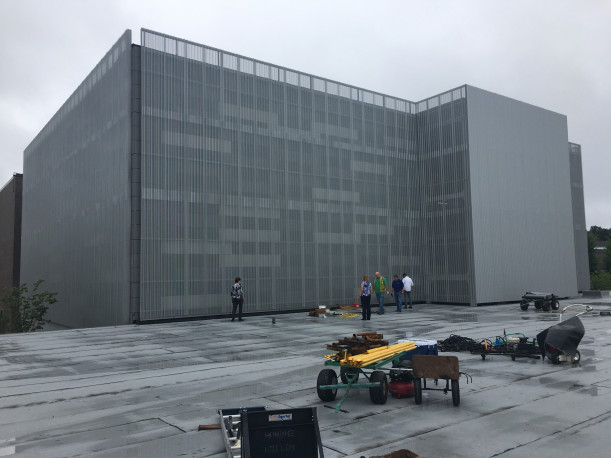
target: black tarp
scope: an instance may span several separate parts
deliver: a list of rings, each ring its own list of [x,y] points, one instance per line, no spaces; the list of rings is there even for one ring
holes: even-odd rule
[[[545,355],[545,346],[548,345],[557,349],[570,356],[575,356],[577,348],[581,340],[585,333],[585,330],[582,321],[576,316],[552,326],[537,335],[537,339],[543,358]]]

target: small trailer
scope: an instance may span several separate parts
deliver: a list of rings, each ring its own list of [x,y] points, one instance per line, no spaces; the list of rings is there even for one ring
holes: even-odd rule
[[[487,338],[481,341],[478,347],[471,350],[471,354],[480,354],[482,359],[485,360],[487,356],[498,355],[503,355],[510,356],[513,361],[522,357],[534,359],[540,359],[540,349],[537,341],[534,337],[531,341],[522,333],[516,333],[508,334],[504,331],[503,336],[497,336],[494,340]]]

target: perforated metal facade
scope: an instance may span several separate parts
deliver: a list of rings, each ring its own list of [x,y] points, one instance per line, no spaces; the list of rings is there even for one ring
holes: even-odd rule
[[[141,319],[227,313],[228,287],[236,276],[243,277],[250,311],[298,309],[319,304],[351,303],[357,299],[360,274],[378,271],[389,277],[402,271],[419,267],[418,220],[419,216],[416,104],[377,94],[148,31],[142,31],[142,216]]]
[[[22,281],[30,284],[39,279],[45,280],[44,289],[58,293],[58,303],[50,309],[49,316],[53,321],[69,326],[98,326],[128,322],[129,304],[130,230],[130,165],[131,113],[131,32],[126,31],[27,148],[24,153],[22,259]]]
[[[557,229],[545,244],[546,253],[565,240],[572,227],[570,202],[563,202],[569,190],[568,157],[553,156],[556,146],[564,142],[566,152],[566,117],[467,86],[463,86],[417,103],[380,94],[143,29],[140,46],[130,46],[128,31],[25,152],[24,233],[30,238],[24,260],[28,277],[52,278],[51,287],[59,291],[63,309],[54,318],[67,325],[80,326],[224,314],[229,310],[229,290],[235,276],[243,277],[249,312],[303,309],[321,304],[356,302],[361,274],[379,271],[388,278],[406,271],[415,281],[414,300],[468,304],[515,300],[524,292],[521,284],[493,284],[494,243],[523,244],[528,232],[506,228],[489,201],[495,193],[506,193],[530,177],[506,174],[516,139],[530,131],[518,120],[504,115],[513,110],[554,127],[524,139],[533,144],[519,162],[527,168],[543,160],[553,162],[554,175],[540,177],[532,192],[550,191],[545,198],[531,197],[529,213],[551,203]],[[553,256],[574,264],[573,238]],[[554,281],[571,285],[570,269],[553,269]],[[523,269],[518,256],[502,264],[508,271]],[[490,126],[496,134],[492,141],[486,132]],[[513,198],[504,195],[505,209]],[[49,263],[40,262],[62,253]]]

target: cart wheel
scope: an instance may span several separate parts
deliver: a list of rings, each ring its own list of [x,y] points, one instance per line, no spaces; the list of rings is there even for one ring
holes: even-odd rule
[[[383,371],[375,371],[371,374],[370,381],[372,383],[379,382],[381,386],[371,387],[370,386],[369,390],[371,401],[375,404],[385,404],[387,400],[388,392],[388,383],[386,375]]]
[[[452,399],[453,403],[454,406],[458,406],[460,403],[460,396],[459,381],[457,380],[451,380]]]
[[[554,310],[558,310],[559,308],[559,301],[557,300],[553,300],[551,303],[551,309]]]
[[[483,360],[487,359],[486,358],[486,355],[485,354],[481,354],[482,361]]]
[[[358,381],[359,375],[359,369],[355,369],[343,366],[340,369],[340,378],[343,384],[348,384],[348,379],[347,375],[348,373],[351,377],[353,383]]]
[[[537,309],[541,309],[543,304],[543,301],[541,300],[535,300],[534,303],[535,308]]]
[[[422,382],[420,378],[414,378],[413,382],[414,386],[414,395],[415,403],[417,404],[421,404],[422,402]]]
[[[572,360],[572,363],[575,364],[580,362],[580,353],[577,349],[575,354]]]
[[[529,302],[524,300],[522,302],[521,300],[520,306],[521,310],[525,311],[528,310],[529,304]]]
[[[321,389],[320,386],[323,385],[333,385],[337,384],[337,376],[334,370],[326,368],[320,371],[317,380],[317,393],[319,398],[323,401],[327,402],[332,401],[335,399],[337,392],[337,388],[333,389]]]
[[[544,311],[550,311],[551,307],[550,302],[549,300],[544,300],[546,301],[543,301],[542,307]]]
[[[559,354],[554,354],[552,355],[548,355],[548,357],[552,363],[552,364],[556,365],[560,364],[560,358]]]

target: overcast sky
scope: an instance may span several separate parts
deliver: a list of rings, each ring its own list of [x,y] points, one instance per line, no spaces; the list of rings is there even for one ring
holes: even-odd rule
[[[127,28],[132,30],[134,43],[140,44],[140,28],[146,28],[335,80],[414,101],[418,101],[466,83],[566,115],[568,119],[569,141],[581,144],[585,189],[586,224],[610,228],[611,220],[611,1],[535,0],[308,1],[100,0],[0,0],[0,188],[23,167],[23,150]]]

